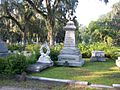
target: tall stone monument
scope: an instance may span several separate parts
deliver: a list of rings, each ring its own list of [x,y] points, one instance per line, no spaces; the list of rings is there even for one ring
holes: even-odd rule
[[[81,56],[80,51],[77,47],[75,37],[75,30],[76,28],[74,24],[73,19],[74,18],[71,14],[70,12],[68,19],[69,17],[69,20],[64,28],[66,31],[65,32],[64,47],[61,51],[58,57],[58,63],[57,61],[58,65],[74,66],[82,66],[84,64],[84,60],[82,58],[82,54]]]
[[[8,55],[8,50],[6,45],[5,42],[4,43],[1,39],[0,42],[0,57],[4,57]]]

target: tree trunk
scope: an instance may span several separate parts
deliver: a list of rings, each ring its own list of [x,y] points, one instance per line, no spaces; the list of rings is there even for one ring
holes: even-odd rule
[[[54,45],[53,35],[53,31],[54,27],[53,29],[54,25],[53,27],[48,21],[47,24],[48,34],[47,39],[48,41],[50,46]]]

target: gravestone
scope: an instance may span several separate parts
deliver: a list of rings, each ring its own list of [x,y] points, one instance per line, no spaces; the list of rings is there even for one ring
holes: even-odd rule
[[[0,42],[0,57],[4,57],[8,55],[8,50],[6,45],[5,42],[4,43],[1,39]]]
[[[73,21],[74,16],[73,18],[70,14],[69,17],[70,15],[69,20],[64,28],[66,30],[65,33],[64,46],[59,55],[58,54],[58,59],[57,63],[58,65],[73,66],[82,66],[84,64],[84,60],[82,58],[82,54],[81,56],[80,51],[77,47],[75,37],[75,30],[76,28]]]
[[[45,69],[54,65],[53,61],[51,60],[49,56],[50,52],[50,49],[47,43],[46,42],[41,46],[40,51],[40,53],[41,55],[38,60],[37,63],[30,65],[27,69],[28,71],[33,72],[39,72]],[[42,50],[45,48],[47,50],[46,53]]]
[[[96,51],[92,51],[91,61],[106,61],[105,55],[104,51],[98,51],[94,50]]]
[[[120,69],[120,57],[118,57],[118,59],[116,60],[116,64]]]

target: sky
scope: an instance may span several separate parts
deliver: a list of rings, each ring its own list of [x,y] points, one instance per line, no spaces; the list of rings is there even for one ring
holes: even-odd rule
[[[105,3],[98,0],[78,0],[79,2],[78,7],[77,7],[75,15],[77,16],[77,21],[78,19],[79,24],[82,24],[86,26],[91,22],[89,21],[96,20],[101,16],[101,15],[106,14],[106,13],[111,11],[112,9],[112,5],[117,2],[120,1],[120,0],[109,0],[109,3],[106,5]]]

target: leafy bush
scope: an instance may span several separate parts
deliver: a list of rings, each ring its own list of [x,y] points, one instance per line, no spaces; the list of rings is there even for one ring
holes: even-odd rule
[[[4,70],[4,73],[9,76],[10,75],[12,75],[20,73],[24,71],[25,71],[26,67],[29,65],[27,60],[25,56],[21,54],[22,55],[17,54],[16,55],[12,55],[6,58],[6,66]]]
[[[105,43],[101,43],[97,42],[95,43],[87,45],[89,44],[78,44],[78,46],[83,56],[83,57],[87,58],[85,57],[91,57],[91,51],[96,50],[100,50],[105,51],[105,56],[108,58],[113,58],[113,59],[118,57],[118,55],[119,54],[115,53],[119,51],[119,48],[114,46],[109,45]]]
[[[0,74],[4,73],[4,70],[6,66],[6,59],[4,58],[0,58]]]
[[[12,51],[16,50],[21,51],[23,50],[23,45],[15,44],[8,44],[8,49]]]
[[[40,51],[39,53],[40,49],[40,46],[42,45],[38,44],[29,44],[31,45],[27,45],[25,49],[25,50],[33,53],[35,55],[33,56],[37,58],[35,59],[38,59],[40,55]]]
[[[61,50],[63,46],[59,44],[53,47],[51,47],[51,51],[50,54],[51,60],[56,61],[58,60],[58,55],[59,55]]]

